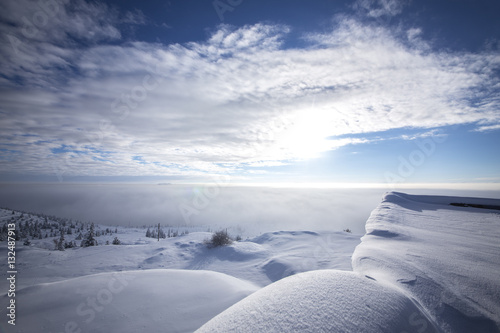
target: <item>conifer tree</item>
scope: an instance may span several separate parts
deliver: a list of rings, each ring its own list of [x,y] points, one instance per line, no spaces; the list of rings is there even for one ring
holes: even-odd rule
[[[60,232],[60,237],[58,242],[57,240],[56,246],[56,250],[63,251],[65,250],[64,241],[64,233],[62,229]]]
[[[82,247],[97,246],[98,244],[97,240],[95,238],[95,230],[94,223],[92,223],[90,227],[89,231],[86,236],[86,237],[82,242]]]

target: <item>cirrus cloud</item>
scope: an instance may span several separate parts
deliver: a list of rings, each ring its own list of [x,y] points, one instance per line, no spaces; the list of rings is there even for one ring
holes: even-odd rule
[[[122,175],[176,175],[193,176],[224,172],[245,174],[247,166],[273,166],[313,157],[344,145],[369,142],[358,135],[406,127],[429,129],[454,124],[477,123],[479,129],[498,127],[499,83],[494,74],[500,63],[500,56],[492,51],[479,54],[434,51],[421,39],[417,28],[395,31],[345,16],[336,16],[330,32],[303,35],[308,46],[297,48],[284,47],[284,42],[293,28],[281,25],[259,24],[237,27],[220,25],[206,41],[167,45],[134,41],[115,42],[121,38],[119,29],[120,15],[110,7],[80,1],[72,5],[63,2],[53,22],[42,27],[39,39],[26,39],[22,34],[23,26],[14,19],[0,25],[5,43],[17,39],[10,49],[1,52],[2,62],[1,101],[0,171],[45,174],[97,176]],[[29,17],[23,6],[8,2],[11,17]],[[396,13],[399,9],[388,1],[386,11]],[[135,23],[143,24],[138,14]]]

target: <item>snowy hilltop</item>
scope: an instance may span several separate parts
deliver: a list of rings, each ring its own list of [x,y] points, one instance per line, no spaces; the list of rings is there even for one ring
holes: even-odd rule
[[[408,195],[394,192],[387,194],[381,204],[374,210],[366,224],[366,234],[352,256],[353,272],[326,270],[303,273],[279,281],[260,290],[231,307],[208,322],[198,332],[421,332],[500,332],[500,281],[498,274],[500,267],[500,213],[500,200],[468,198]]]
[[[206,244],[212,235],[205,227],[165,227],[165,238],[148,237],[154,228],[109,227],[0,208],[0,221],[5,227],[5,233],[0,231],[0,253],[5,259],[9,250],[7,239],[9,225],[14,223],[18,240],[15,244],[16,262],[15,296],[11,297],[5,291],[9,290],[7,269],[0,271],[0,302],[6,308],[12,298],[15,302],[15,325],[5,324],[7,332],[193,332],[213,317],[257,290],[283,278],[302,272],[320,269],[351,270],[351,255],[362,236],[342,231],[276,231],[234,242],[227,246],[212,248]],[[87,246],[86,241],[91,237],[95,246]]]
[[[10,234],[10,228],[17,228],[21,237],[15,244],[15,280],[10,281],[7,268],[0,272],[1,304],[15,315],[15,325],[4,323],[6,332],[343,332],[500,332],[500,283],[498,277],[500,266],[500,200],[457,197],[421,196],[390,192],[368,218],[365,236],[339,231],[273,231],[215,248],[206,245],[212,233],[196,228],[174,229],[176,237],[156,238],[146,237],[146,228],[105,227],[4,209],[0,209],[1,237]],[[92,235],[98,246],[73,246],[79,237],[84,242]],[[0,253],[7,259],[11,244],[4,239],[0,243]],[[14,299],[14,311],[7,308]]]

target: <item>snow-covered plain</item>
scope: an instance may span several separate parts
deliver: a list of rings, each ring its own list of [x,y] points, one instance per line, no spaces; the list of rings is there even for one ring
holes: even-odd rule
[[[16,297],[17,311],[16,326],[7,325],[7,318],[0,322],[0,331],[15,332],[192,332],[199,328],[201,332],[500,332],[500,244],[500,211],[493,209],[500,205],[500,200],[412,195],[390,192],[373,212],[366,224],[366,234],[362,236],[339,231],[277,231],[246,239],[226,247],[210,249],[203,243],[212,233],[192,227],[189,233],[178,237],[157,240],[145,237],[145,229],[118,227],[117,233],[98,237],[99,246],[55,251],[51,238],[35,239],[29,247],[17,241],[16,248]],[[19,213],[0,209],[0,222],[19,217]],[[0,276],[0,292],[8,290],[6,269],[1,269]],[[7,244],[0,241],[0,253],[7,264]],[[122,241],[122,245],[101,245],[115,237]],[[1,306],[7,306],[8,296],[4,293],[0,298]],[[33,221],[42,218],[27,215]],[[67,240],[74,240],[74,235],[67,235]]]

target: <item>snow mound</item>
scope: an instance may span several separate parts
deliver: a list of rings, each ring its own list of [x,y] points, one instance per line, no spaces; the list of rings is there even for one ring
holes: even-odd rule
[[[412,195],[395,192],[387,193],[383,201],[372,213],[366,224],[366,233],[352,255],[353,272],[330,270],[311,271],[284,278],[260,290],[232,306],[202,326],[197,332],[451,332],[456,333],[479,332],[500,332],[500,281],[498,274],[500,267],[500,200],[474,198]],[[258,243],[279,245],[298,256],[301,246],[286,243],[287,238],[315,237],[319,242],[322,235],[278,232],[265,234],[253,241]],[[293,265],[285,257],[276,255],[262,266],[269,278],[275,280],[293,271]]]
[[[232,243],[231,245],[209,249],[205,246],[188,248],[183,248],[184,264],[179,268],[214,270],[256,283],[261,286],[265,286],[282,278],[298,273],[313,270],[335,268],[333,269],[351,270],[351,256],[355,246],[359,244],[360,235],[355,235],[343,232],[327,232],[319,233],[308,231],[277,231],[263,234],[254,238]],[[157,258],[151,258],[152,263]],[[184,239],[188,240],[191,235]]]
[[[15,330],[21,332],[141,332],[192,332],[220,312],[259,289],[254,284],[220,273],[204,271],[168,270],[147,270],[97,274],[24,288],[16,293],[17,318]],[[6,294],[1,302],[5,304]]]
[[[500,200],[491,199],[439,196],[410,195],[396,192],[386,194],[383,201],[372,213],[366,224],[366,233],[353,255],[353,271],[390,284],[415,298],[427,310],[443,332],[500,332],[500,280],[498,276],[500,269],[500,215],[497,209],[500,205]]]
[[[293,267],[294,264],[282,259],[269,259],[262,267],[262,268],[270,280],[274,282],[279,280],[285,277],[295,274],[296,272]]]
[[[430,329],[433,328],[432,324],[420,310],[412,300],[395,290],[352,272],[346,272],[334,270],[322,270],[299,274],[283,279],[264,288],[244,299],[217,316],[197,330],[198,333],[211,332],[357,332],[376,333],[414,331],[413,322],[417,321]]]
[[[269,232],[255,238],[252,241],[259,244],[267,243],[267,244],[271,243],[275,243],[282,244],[290,240],[294,240],[298,238],[302,238],[310,236],[316,237],[320,235],[316,232],[308,231],[276,231],[274,232]]]
[[[246,261],[260,258],[265,257],[268,253],[267,249],[259,244],[251,242],[235,242],[232,244],[227,246],[223,246],[212,249],[208,249],[206,253],[213,255],[221,260],[236,261]]]

